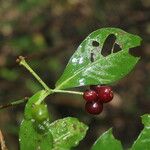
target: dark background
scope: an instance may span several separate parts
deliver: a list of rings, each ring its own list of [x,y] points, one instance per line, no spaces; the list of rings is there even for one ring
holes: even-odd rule
[[[68,116],[76,117],[80,120],[88,124],[90,128],[85,139],[79,144],[78,150],[88,150],[99,135],[111,127],[113,127],[114,134],[116,138],[120,139],[125,148],[129,147],[133,142],[143,127],[142,125],[140,116],[146,113],[150,113],[150,49],[150,0],[126,0],[122,1],[118,0],[48,0],[1,0],[0,3],[0,104],[4,104],[14,100],[20,99],[26,96],[30,96],[41,88],[41,86],[34,79],[24,68],[19,66],[15,61],[18,55],[27,56],[27,59],[30,64],[50,87],[54,87],[55,82],[59,78],[65,67],[69,59],[83,39],[90,33],[95,30],[104,27],[118,27],[123,29],[128,32],[141,36],[143,40],[142,46],[138,48],[134,55],[140,55],[141,59],[132,72],[125,78],[113,86],[115,94],[114,100],[110,104],[106,105],[102,114],[97,116],[88,115],[84,110],[84,102],[82,97],[78,96],[62,94],[56,94],[47,98],[47,103],[49,107],[50,114],[52,115],[54,120]],[[22,104],[15,107],[8,108],[0,111],[0,128],[4,135],[9,150],[18,150],[18,129],[23,116],[24,104]],[[85,88],[81,88],[83,91]]]

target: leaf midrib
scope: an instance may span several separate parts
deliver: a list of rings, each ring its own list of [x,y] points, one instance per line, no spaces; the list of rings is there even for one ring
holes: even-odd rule
[[[79,74],[85,67],[84,67],[80,69],[79,70],[75,75],[74,75],[69,78],[63,82],[58,86],[54,89],[60,90],[58,89],[60,89],[60,86],[61,88],[63,84],[64,84]],[[123,53],[127,51],[128,50],[130,49],[125,49],[123,50],[118,51],[120,52],[110,54],[109,56],[103,57],[104,60],[104,58],[107,59],[113,57],[118,54],[121,53]],[[98,62],[100,59],[96,60],[95,62],[91,63],[88,65],[87,64],[87,68],[90,67]],[[131,54],[131,56],[132,56],[132,55]]]

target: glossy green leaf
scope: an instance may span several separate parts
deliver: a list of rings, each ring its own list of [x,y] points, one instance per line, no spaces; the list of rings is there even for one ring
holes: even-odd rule
[[[140,134],[137,139],[134,143],[131,149],[132,150],[150,150],[150,114],[146,114],[142,116],[142,121],[144,125],[144,128]]]
[[[123,150],[121,143],[121,142],[115,139],[112,133],[112,129],[110,129],[107,131],[99,137],[97,141],[96,141],[92,147],[92,149],[90,150],[111,150],[109,149],[114,150]]]
[[[129,54],[129,49],[135,47],[139,46],[141,42],[141,38],[138,36],[131,34],[128,33],[120,29],[116,28],[103,28],[93,32],[88,36],[86,38],[80,45],[69,61],[63,74],[57,82],[56,85],[56,89],[63,89],[87,85],[106,84],[110,84],[119,80],[128,74],[133,68],[136,64],[139,59],[138,57],[135,57]],[[108,36],[112,34],[116,36],[116,40],[115,43],[117,43],[121,48],[122,49],[118,52],[114,53],[112,49],[111,53],[108,56],[104,57],[101,53],[104,43]],[[99,47],[94,47],[92,44],[94,40],[95,41],[99,43]],[[91,55],[93,55],[93,62],[91,59]]]
[[[50,125],[50,129],[53,136],[53,146],[54,146],[53,150],[69,150],[69,149],[78,145],[80,140],[81,140],[85,137],[88,127],[84,124],[83,123],[78,121],[78,119],[70,117],[66,117],[68,118],[60,119],[54,122]]]
[[[29,99],[26,105],[25,110],[25,114],[23,122],[21,123],[19,135],[20,143],[20,149],[23,150],[51,150],[53,146],[53,138],[51,132],[48,127],[49,125],[49,119],[47,107],[42,101],[43,101],[47,95],[47,92],[43,90],[38,92]],[[41,113],[41,107],[37,107],[40,106],[41,106],[41,102],[42,102],[42,106],[44,106],[44,115],[45,113],[44,117],[40,115],[38,119],[38,116],[39,114],[34,114],[39,112],[37,109],[38,108],[40,108],[40,112]],[[35,112],[35,109],[33,108],[36,108],[36,110]]]
[[[44,130],[42,129],[44,131],[40,131],[40,129],[42,125],[39,125],[39,129],[36,128],[38,127],[35,127],[33,122],[30,120],[23,120],[22,124],[21,124],[19,137],[20,147],[21,150],[51,150],[53,145],[53,138],[51,132],[49,130],[45,129]]]

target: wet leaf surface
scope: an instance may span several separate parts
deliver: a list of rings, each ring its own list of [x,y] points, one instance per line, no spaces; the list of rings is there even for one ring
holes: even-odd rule
[[[110,84],[119,80],[125,76],[131,71],[138,61],[140,59],[137,57],[135,57],[129,54],[129,49],[135,47],[139,46],[141,42],[141,38],[138,36],[131,34],[128,33],[120,29],[116,28],[103,28],[93,32],[88,36],[86,38],[80,45],[69,61],[63,74],[57,82],[56,84],[56,88],[59,89],[63,89],[81,86],[95,84],[93,85],[100,84]],[[102,55],[102,52],[106,40],[109,35],[114,35],[116,38],[113,43],[110,43],[111,49],[111,51],[109,55],[105,56]],[[122,50],[116,52],[116,49],[114,52],[115,44],[117,44],[121,49]]]

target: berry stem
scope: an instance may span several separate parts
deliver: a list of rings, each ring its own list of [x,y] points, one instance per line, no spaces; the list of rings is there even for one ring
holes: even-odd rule
[[[0,105],[0,110],[6,108],[14,106],[27,102],[29,99],[30,98],[27,97],[23,98],[23,99],[8,103],[9,104]],[[46,97],[51,94],[54,93],[65,93],[72,94],[83,95],[83,92],[73,91],[61,90],[57,90],[53,89],[55,90],[51,90],[46,93],[45,96]],[[41,100],[36,103],[36,104],[40,104],[41,102]]]
[[[20,56],[19,55],[19,59],[17,59],[17,62],[19,62],[19,64],[25,67],[37,80],[44,88],[47,92],[48,90],[49,95],[52,93],[67,93],[72,94],[83,95],[83,93],[82,92],[74,91],[60,90],[55,89],[53,90],[48,87],[41,78],[37,75],[33,69],[29,66],[24,57]]]
[[[61,90],[53,89],[55,90],[51,90],[55,93],[65,93],[72,94],[83,95],[83,92],[73,91]]]
[[[43,100],[44,102],[44,99],[48,96],[54,92],[51,90],[47,91],[45,90],[43,94],[44,95],[40,97],[42,98],[39,98],[37,102],[34,104],[38,105],[42,103]]]
[[[44,82],[35,72],[28,64],[25,59],[25,58],[21,56],[20,55],[18,60],[17,58],[17,62],[19,62],[19,64],[25,67],[37,80],[44,88],[46,91],[51,91],[51,90]]]
[[[83,95],[83,92],[74,91],[62,90],[52,89],[47,86],[44,82],[36,73],[28,64],[23,56],[19,56],[19,57],[16,61],[21,65],[25,67],[37,80],[44,88],[46,90],[45,97],[46,97],[51,94],[54,93],[65,93],[72,94]],[[27,101],[28,101],[28,99],[30,98],[26,97],[20,100],[15,101],[4,105],[0,105],[0,109],[1,109],[13,106],[18,105]],[[43,100],[44,99],[41,99],[36,103],[40,104]]]

